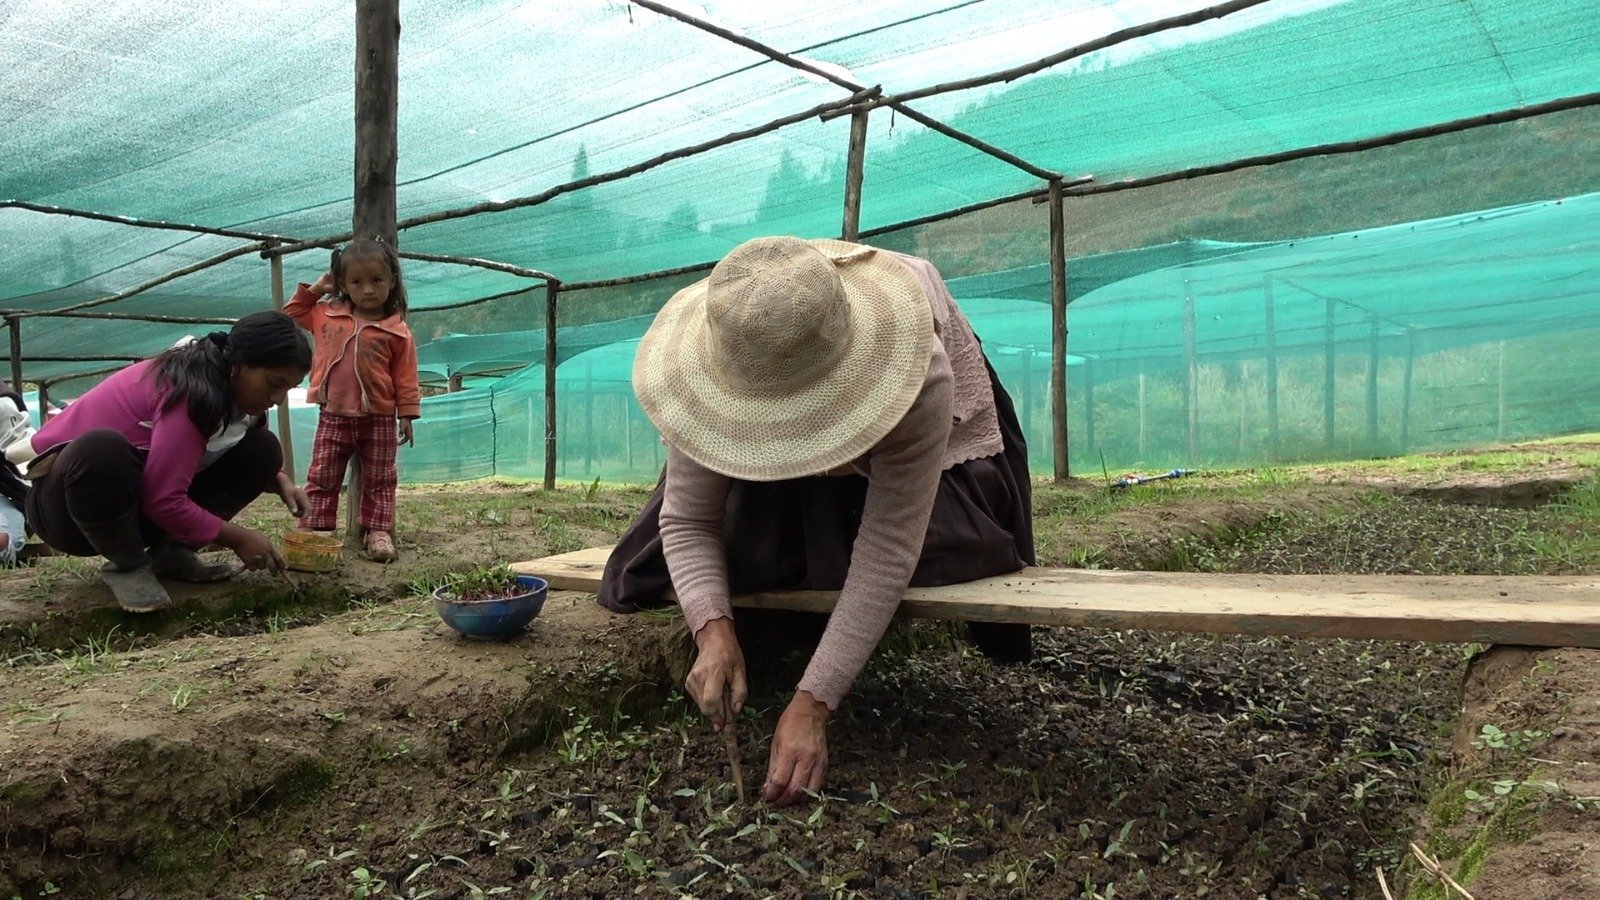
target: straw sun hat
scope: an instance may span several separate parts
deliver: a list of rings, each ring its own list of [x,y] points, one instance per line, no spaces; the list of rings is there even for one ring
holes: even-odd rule
[[[743,480],[770,481],[819,474],[860,457],[884,437],[908,411],[923,386],[931,356],[933,325],[929,304],[914,273],[888,253],[843,241],[771,237],[744,242],[719,262],[708,277],[678,292],[663,308],[640,343],[633,368],[633,384],[642,407],[667,442],[710,470]]]

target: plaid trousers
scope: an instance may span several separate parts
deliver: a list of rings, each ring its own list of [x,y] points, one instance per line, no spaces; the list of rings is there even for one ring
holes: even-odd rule
[[[310,512],[300,520],[301,528],[309,530],[336,530],[339,494],[350,458],[358,452],[361,464],[361,495],[359,499],[359,525],[368,530],[392,531],[394,526],[398,444],[396,419],[391,415],[342,416],[323,413],[318,422],[305,487],[310,500]]]

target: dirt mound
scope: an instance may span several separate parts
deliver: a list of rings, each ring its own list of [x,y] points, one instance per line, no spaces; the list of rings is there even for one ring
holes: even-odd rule
[[[526,636],[505,644],[472,644],[446,630],[422,602],[346,614],[317,625],[276,634],[172,641],[155,650],[0,671],[8,727],[0,733],[0,812],[9,845],[35,847],[38,856],[8,860],[3,895],[73,871],[92,884],[128,866],[180,882],[228,846],[236,821],[314,800],[338,783],[346,793],[390,762],[400,771],[433,770],[465,781],[513,747],[545,744],[566,707],[628,696],[633,703],[657,703],[684,668],[671,626],[645,618],[617,619],[597,608],[588,596],[557,593]]]
[[[1460,647],[1067,630],[1042,632],[1034,665],[999,670],[968,651],[954,629],[926,623],[894,630],[830,730],[834,767],[827,796],[788,810],[733,806],[720,744],[672,692],[688,659],[674,620],[609,617],[586,595],[554,596],[531,635],[506,645],[474,645],[443,631],[417,588],[447,569],[610,544],[647,491],[476,486],[402,491],[401,563],[384,567],[350,557],[335,575],[302,578],[310,596],[294,599],[278,581],[250,574],[225,587],[184,589],[173,613],[135,619],[116,612],[87,564],[56,560],[0,576],[0,833],[0,894],[112,895],[124,899],[233,896],[471,897],[503,890],[560,896],[761,894],[811,896],[1377,897],[1373,865],[1394,871],[1437,777],[1475,778],[1438,791],[1428,847],[1455,865],[1474,864],[1482,885],[1568,886],[1591,873],[1592,796],[1593,670],[1549,654],[1510,666],[1458,745],[1455,770],[1442,740],[1456,716],[1465,655]],[[1215,472],[1112,493],[1100,484],[1037,487],[1040,557],[1046,564],[1233,571],[1320,571],[1497,568],[1556,547],[1582,567],[1585,527],[1534,512],[1372,498],[1376,482],[1308,486],[1299,475]],[[746,778],[761,782],[771,729],[794,674],[752,665],[765,675],[743,728]],[[1492,724],[1543,762],[1522,764],[1484,742],[1483,724]],[[1470,534],[1486,527],[1543,539],[1473,542]],[[270,503],[247,512],[262,528],[288,525]],[[1513,772],[1512,802],[1494,803],[1500,772]],[[1441,481],[1431,474],[1390,483],[1400,493]],[[1537,666],[1547,660],[1572,677],[1550,680]],[[1497,815],[1517,828],[1477,828]]]

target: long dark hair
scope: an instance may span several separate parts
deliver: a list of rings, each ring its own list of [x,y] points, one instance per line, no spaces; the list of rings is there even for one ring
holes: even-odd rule
[[[339,297],[347,303],[351,301],[343,292],[344,266],[354,260],[377,258],[383,260],[390,270],[392,285],[384,310],[385,317],[396,315],[405,317],[408,310],[407,295],[403,284],[398,253],[391,244],[377,239],[357,238],[342,248],[336,248],[331,252],[330,268]]]
[[[238,319],[229,332],[213,332],[201,339],[167,350],[155,358],[157,385],[169,389],[164,409],[186,399],[190,418],[204,435],[214,435],[228,419],[232,406],[231,373],[235,365],[267,367],[295,366],[308,371],[313,357],[310,343],[291,318],[281,312],[263,311]]]

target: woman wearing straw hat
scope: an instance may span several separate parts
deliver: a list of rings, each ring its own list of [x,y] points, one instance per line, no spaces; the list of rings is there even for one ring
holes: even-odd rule
[[[721,260],[709,277],[680,291],[664,306],[640,344],[632,377],[640,403],[669,446],[662,483],[608,560],[599,600],[617,613],[661,604],[674,588],[699,650],[687,689],[718,731],[747,698],[744,658],[733,628],[729,596],[769,590],[839,590],[839,599],[809,665],[775,730],[764,796],[782,805],[822,785],[827,763],[826,724],[888,627],[906,587],[951,584],[1015,571],[1034,562],[1027,454],[1014,409],[933,265],[921,259],[840,241],[772,237],[747,241]],[[1004,663],[1032,657],[1027,626],[974,624],[971,635],[986,654]]]

